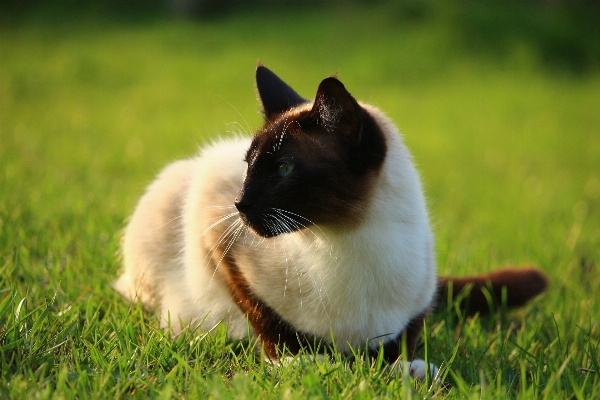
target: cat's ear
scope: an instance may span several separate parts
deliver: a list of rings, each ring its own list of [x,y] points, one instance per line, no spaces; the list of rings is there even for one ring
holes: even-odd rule
[[[319,121],[320,125],[328,132],[340,132],[353,140],[357,145],[360,140],[361,130],[361,109],[357,102],[346,89],[342,83],[335,77],[328,77],[321,82],[318,88],[313,107],[311,113],[315,115]]]
[[[259,64],[256,70],[256,83],[258,91],[263,107],[263,114],[267,120],[271,120],[278,115],[283,113],[308,101],[303,98],[271,71],[260,63]]]

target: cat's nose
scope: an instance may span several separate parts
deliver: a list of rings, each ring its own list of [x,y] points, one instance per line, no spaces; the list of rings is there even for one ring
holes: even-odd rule
[[[236,200],[234,203],[235,207],[237,208],[239,212],[244,213],[248,212],[250,209],[250,203],[242,198],[243,199]]]

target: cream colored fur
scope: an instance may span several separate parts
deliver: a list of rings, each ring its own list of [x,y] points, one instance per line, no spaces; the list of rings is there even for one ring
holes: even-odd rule
[[[212,256],[212,250],[219,239],[231,244],[229,250],[255,294],[297,329],[329,340],[333,337],[339,350],[362,346],[370,340],[369,347],[377,348],[381,342],[396,337],[412,318],[428,309],[437,287],[432,235],[418,174],[396,128],[379,110],[362,104],[377,121],[386,137],[387,155],[360,225],[351,231],[337,231],[324,226],[315,226],[267,239],[258,237],[242,226],[237,213],[213,227],[221,218],[236,211],[233,202],[242,185],[246,166],[242,160],[251,140],[246,138],[222,139],[203,149],[198,157],[169,165],[150,186],[138,205],[125,233],[124,246],[124,273],[114,285],[123,295],[160,309],[163,326],[170,318],[174,331],[180,332],[179,320],[209,329],[221,321],[227,323],[230,337],[244,337],[248,331],[246,320],[231,299],[220,270],[219,259]]]

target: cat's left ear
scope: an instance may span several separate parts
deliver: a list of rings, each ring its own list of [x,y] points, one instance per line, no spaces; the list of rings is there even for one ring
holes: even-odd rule
[[[263,112],[266,119],[271,121],[279,115],[295,107],[307,102],[307,100],[303,98],[271,71],[260,63],[256,70],[256,83],[258,91],[263,107]]]
[[[361,108],[357,102],[346,89],[342,83],[335,77],[330,77],[323,80],[319,86],[311,113],[316,116],[321,126],[328,132],[339,132],[347,136],[355,144],[360,143],[361,129]]]

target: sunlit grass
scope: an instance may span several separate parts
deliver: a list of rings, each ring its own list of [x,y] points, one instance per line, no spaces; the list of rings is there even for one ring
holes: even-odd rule
[[[599,358],[600,284],[600,74],[594,69],[580,75],[548,68],[527,43],[515,43],[500,57],[463,50],[451,27],[432,18],[414,22],[389,12],[360,9],[298,15],[245,15],[205,22],[152,20],[129,25],[98,20],[58,24],[35,20],[0,29],[0,332],[1,393],[11,398],[52,397],[206,397],[373,398],[402,396],[556,398],[600,398]],[[109,287],[119,268],[118,250],[122,227],[147,183],[169,160],[194,155],[199,145],[220,134],[249,133],[259,125],[252,73],[259,58],[306,97],[312,96],[321,78],[336,72],[356,98],[376,104],[398,123],[422,173],[437,237],[439,272],[461,274],[530,263],[540,266],[551,277],[549,293],[523,310],[488,318],[464,319],[442,310],[429,318],[425,338],[428,357],[448,372],[442,388],[401,379],[382,365],[359,359],[353,364],[335,354],[331,363],[313,361],[274,367],[253,352],[249,343],[228,343],[221,329],[212,334],[190,333],[174,338],[157,329],[155,316],[127,303]]]

